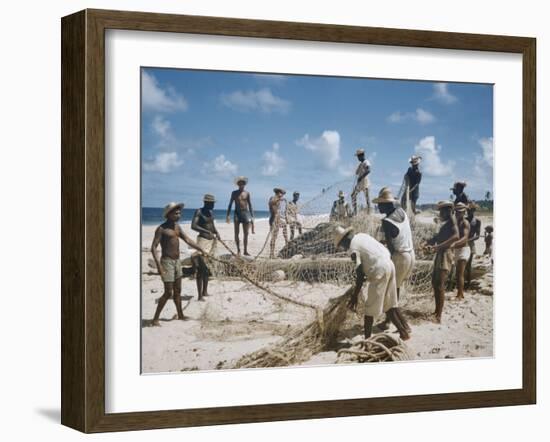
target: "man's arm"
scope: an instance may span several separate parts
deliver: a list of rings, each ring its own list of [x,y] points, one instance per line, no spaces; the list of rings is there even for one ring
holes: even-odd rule
[[[157,255],[156,250],[160,242],[160,241],[162,234],[162,227],[159,226],[155,231],[155,232],[152,244],[150,250],[152,254],[158,271],[161,276],[164,272],[164,271],[159,260]]]
[[[363,270],[360,260],[356,268],[355,273],[356,271],[356,277],[354,289],[347,306],[353,311],[356,311],[358,299],[358,296],[361,291],[365,278],[365,274]],[[357,263],[357,257],[356,259],[356,265]],[[357,254],[354,255],[357,256]]]
[[[370,172],[370,166],[369,164],[365,164],[365,167],[363,173],[361,173],[358,177],[358,181],[360,181],[367,176]]]
[[[385,236],[386,244],[391,256],[395,251],[392,239],[396,237],[398,233],[397,228],[387,220],[382,220],[382,226]]]
[[[199,225],[200,215],[200,209],[197,209],[194,215],[192,220],[191,229],[196,231],[200,233],[206,234],[207,237],[210,238],[212,232],[204,228]]]
[[[232,192],[231,195],[230,200],[227,211],[226,215],[226,219],[227,223],[230,223],[230,215],[232,207],[235,197],[235,192]]]
[[[459,239],[458,230],[456,223],[453,223],[452,232],[452,233],[449,238],[441,243],[434,246],[434,248],[436,251],[443,248],[447,248],[457,240]]]
[[[200,247],[186,234],[185,233],[182,228],[178,226],[178,230],[179,236],[186,244],[204,254],[206,254],[206,252]]]
[[[477,221],[474,232],[474,236],[471,239],[471,241],[475,241],[479,239],[481,234],[481,222],[478,218]]]
[[[249,209],[252,219],[254,219],[254,213],[251,201],[251,197],[250,192],[247,192],[247,201]]]

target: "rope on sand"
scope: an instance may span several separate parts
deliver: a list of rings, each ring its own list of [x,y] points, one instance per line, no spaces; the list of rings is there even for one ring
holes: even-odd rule
[[[361,340],[349,348],[345,348],[338,351],[337,363],[350,363],[357,362],[361,363],[368,362],[376,362],[397,361],[410,360],[411,358],[406,346],[401,340],[387,333],[382,333],[371,336],[370,338]]]

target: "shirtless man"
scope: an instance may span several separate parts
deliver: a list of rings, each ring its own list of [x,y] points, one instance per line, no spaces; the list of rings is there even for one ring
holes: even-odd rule
[[[469,200],[467,195],[465,194],[464,189],[466,186],[466,182],[462,181],[459,181],[454,183],[453,187],[451,188],[450,189],[455,197],[454,203],[455,205],[460,202],[466,205],[470,204],[469,203]]]
[[[287,201],[284,196],[287,192],[281,188],[273,188],[274,196],[270,197],[268,204],[270,212],[270,217],[269,222],[271,234],[270,251],[270,258],[274,259],[274,252],[276,240],[278,236],[279,229],[282,229],[285,242],[285,244],[288,244],[287,222],[286,218],[287,206]]]
[[[295,235],[295,230],[298,230],[299,235],[302,235],[302,225],[298,218],[299,211],[298,202],[300,194],[297,190],[293,194],[293,200],[287,204],[287,209],[286,216],[290,230],[290,240],[293,240]]]
[[[451,247],[454,251],[455,255],[457,292],[457,299],[464,299],[464,274],[466,265],[470,257],[470,248],[468,244],[470,229],[470,225],[466,217],[467,206],[462,203],[457,203],[454,208],[456,217],[459,238]]]
[[[357,215],[357,195],[364,191],[368,211],[369,214],[371,210],[371,204],[369,196],[369,182],[368,175],[370,172],[370,165],[369,161],[365,157],[365,153],[364,149],[357,149],[356,154],[359,164],[357,168],[355,173],[356,177],[354,188],[351,195],[352,203],[353,207],[354,215]]]
[[[453,204],[451,201],[440,201],[437,205],[441,222],[441,226],[437,235],[427,242],[426,249],[436,252],[432,276],[432,284],[434,292],[435,304],[435,318],[437,323],[441,323],[441,320],[445,297],[445,290],[448,276],[453,264],[453,254],[450,247],[458,238],[458,229],[452,212]]]
[[[160,326],[159,317],[168,299],[173,298],[176,308],[178,320],[185,320],[181,305],[181,289],[182,267],[180,259],[179,239],[181,239],[190,246],[202,253],[205,252],[188,237],[178,223],[181,216],[181,211],[184,206],[183,202],[178,204],[171,202],[164,209],[163,216],[167,220],[156,229],[151,248],[151,252],[164,285],[164,293],[160,299],[152,322],[152,326]],[[161,257],[159,261],[156,251],[159,243],[161,247]]]
[[[395,267],[397,295],[399,301],[401,287],[411,274],[415,263],[415,256],[413,244],[413,239],[409,219],[405,211],[400,207],[396,207],[396,200],[387,186],[380,190],[378,197],[372,201],[378,205],[379,212],[386,215],[382,220],[382,226],[385,238],[385,242],[391,256],[391,259]],[[388,328],[390,322],[390,318],[386,316],[386,320],[378,325],[380,329],[384,330]]]
[[[471,277],[472,265],[473,259],[477,251],[475,243],[480,237],[481,233],[481,221],[475,216],[475,212],[479,207],[476,203],[472,201],[468,207],[468,214],[467,219],[470,224],[469,242],[470,252],[470,257],[466,266],[465,287],[470,289],[471,281]]]
[[[199,233],[197,239],[197,244],[210,255],[215,255],[217,243],[220,236],[215,226],[213,213],[212,212],[215,202],[215,197],[209,193],[203,196],[203,208],[197,209],[193,217],[191,228]],[[209,296],[207,291],[210,271],[207,265],[207,261],[203,255],[197,253],[193,255],[192,260],[196,270],[196,281],[199,301],[204,301],[204,297]]]
[[[330,215],[330,222],[337,222],[346,225],[348,225],[352,217],[352,213],[348,203],[345,200],[345,194],[341,189],[338,194],[338,199],[333,202],[333,204]]]
[[[248,236],[250,225],[253,235],[254,233],[254,214],[251,202],[251,197],[249,192],[245,190],[245,187],[248,182],[248,177],[240,176],[235,179],[235,183],[238,187],[238,189],[232,192],[226,216],[226,222],[230,224],[230,215],[233,203],[235,203],[234,222],[234,234],[238,255],[240,255],[240,249],[239,228],[242,223],[243,228],[243,235],[244,255],[249,256],[248,249]]]
[[[484,234],[485,240],[485,248],[484,255],[487,255],[492,257],[492,253],[493,233],[493,226],[486,226],[485,229],[485,236]]]

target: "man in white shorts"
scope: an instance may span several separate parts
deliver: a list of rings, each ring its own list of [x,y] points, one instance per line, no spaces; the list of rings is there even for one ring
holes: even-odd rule
[[[369,181],[368,176],[371,172],[370,167],[370,162],[366,158],[364,149],[357,149],[356,154],[355,154],[359,162],[355,173],[356,177],[354,187],[351,196],[354,215],[357,215],[357,197],[360,193],[364,193],[369,215],[371,211],[371,204],[369,194]]]
[[[401,288],[403,284],[411,275],[415,262],[415,257],[412,234],[408,216],[402,208],[395,205],[396,201],[391,191],[387,186],[380,190],[378,197],[372,201],[378,205],[379,212],[386,215],[382,220],[382,226],[384,233],[386,245],[391,255],[391,259],[395,267],[396,277],[397,297],[399,301]],[[383,323],[378,324],[378,327],[384,330],[388,328],[391,319],[387,318]]]
[[[354,234],[352,227],[344,228],[339,226],[335,229],[334,242],[336,249],[341,248],[349,251],[356,265],[356,279],[355,286],[348,305],[351,310],[356,311],[358,297],[366,278],[369,284],[365,298],[364,335],[367,340],[372,334],[374,319],[386,313],[399,332],[401,339],[406,340],[410,338],[409,327],[398,306],[394,264],[391,260],[389,252],[382,244],[366,233]]]
[[[470,228],[470,224],[466,218],[466,214],[468,207],[465,203],[459,202],[454,207],[457,224],[459,239],[450,246],[454,252],[456,267],[457,299],[464,299],[464,275],[466,266],[471,254],[471,250],[468,243]]]

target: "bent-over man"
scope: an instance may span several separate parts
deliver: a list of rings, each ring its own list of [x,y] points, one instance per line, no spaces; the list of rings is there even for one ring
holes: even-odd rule
[[[156,229],[151,248],[151,252],[164,285],[164,292],[158,303],[157,308],[152,323],[153,326],[160,326],[159,319],[160,315],[168,299],[173,298],[177,313],[177,317],[180,321],[186,319],[183,313],[181,305],[181,289],[182,265],[180,258],[179,239],[181,239],[191,247],[204,254],[204,251],[185,234],[178,222],[181,216],[181,211],[184,206],[184,203],[177,203],[171,202],[164,208],[163,215],[166,221]],[[161,247],[161,257],[159,261],[156,251],[159,243]]]
[[[455,212],[458,231],[458,240],[451,246],[454,251],[455,256],[456,272],[457,294],[457,299],[464,299],[464,276],[466,265],[470,257],[471,252],[468,243],[470,228],[469,223],[465,216],[468,207],[462,203],[457,203],[454,208]]]
[[[369,235],[364,233],[354,234],[352,227],[344,228],[339,226],[335,229],[334,244],[337,249],[340,247],[345,250],[349,250],[356,267],[355,272],[356,279],[354,289],[349,301],[348,307],[352,310],[356,310],[359,294],[366,278],[369,283],[365,300],[364,335],[367,340],[371,336],[374,320],[385,312],[399,332],[401,339],[406,340],[410,338],[410,329],[398,306],[394,265],[390,258],[388,250],[379,242]]]
[[[406,280],[410,277],[415,263],[415,257],[412,234],[409,219],[405,211],[401,208],[396,206],[396,200],[387,186],[380,190],[378,197],[372,201],[378,205],[379,212],[386,215],[382,220],[382,228],[384,233],[386,245],[390,253],[395,268],[397,296],[399,301],[401,288]],[[391,319],[387,317],[385,321],[377,326],[383,330],[388,328]]]
[[[234,236],[238,255],[240,255],[240,237],[239,239],[240,224],[243,228],[243,237],[244,255],[249,256],[248,249],[248,239],[250,226],[253,234],[254,234],[254,214],[251,202],[251,194],[244,189],[248,182],[248,178],[244,176],[240,176],[235,179],[235,183],[238,187],[238,189],[233,191],[231,195],[226,217],[226,222],[230,224],[230,215],[233,203],[235,203],[234,222]]]
[[[215,203],[215,197],[210,194],[205,194],[203,198],[203,207],[196,210],[192,221],[191,228],[198,232],[197,243],[204,251],[210,255],[215,255],[218,240],[220,236],[215,226],[213,211]],[[193,255],[192,259],[196,272],[196,280],[198,296],[198,301],[204,301],[204,297],[208,296],[208,284],[210,272],[207,263],[207,258],[199,253]]]
[[[453,205],[452,201],[440,201],[437,205],[441,226],[438,234],[427,242],[427,249],[435,251],[435,255],[432,276],[432,284],[434,292],[435,304],[435,319],[437,323],[441,323],[442,314],[445,298],[445,290],[448,277],[453,265],[453,253],[450,247],[458,238],[458,231],[454,217],[452,213]]]

